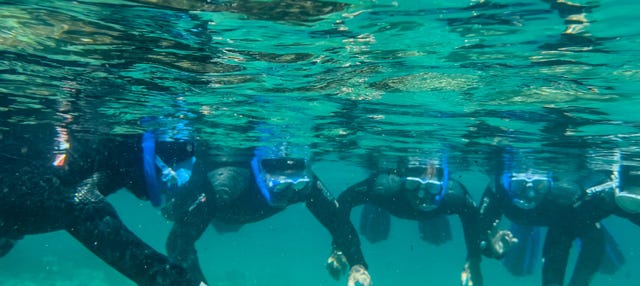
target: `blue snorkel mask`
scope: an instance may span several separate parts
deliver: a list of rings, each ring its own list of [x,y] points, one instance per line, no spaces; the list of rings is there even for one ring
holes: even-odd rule
[[[306,159],[294,158],[266,158],[262,159],[256,156],[252,159],[251,166],[256,182],[261,192],[270,205],[283,208],[287,206],[292,202],[289,200],[297,194],[311,191],[310,185],[311,177],[308,173]]]
[[[514,205],[522,209],[534,209],[552,189],[553,181],[550,174],[538,174],[529,172],[525,173],[513,173],[509,172],[503,174],[501,179],[502,185],[511,199]]]
[[[196,157],[194,156],[193,143],[189,141],[159,141],[156,135],[152,130],[144,133],[142,141],[144,174],[147,188],[147,194],[153,206],[158,207],[162,205],[162,195],[176,191],[190,180],[193,167],[196,161]]]
[[[421,211],[430,211],[438,208],[439,207],[448,187],[449,175],[448,167],[445,160],[442,160],[442,166],[438,167],[434,165],[410,167],[406,170],[406,176],[403,180],[403,187],[408,196],[410,201],[415,208]]]

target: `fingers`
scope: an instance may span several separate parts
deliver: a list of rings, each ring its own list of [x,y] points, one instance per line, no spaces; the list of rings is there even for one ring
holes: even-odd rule
[[[509,248],[518,242],[517,237],[516,239],[510,231],[503,230],[498,232],[497,232],[492,240],[494,250],[496,254],[501,255]]]
[[[479,267],[478,265],[472,266],[470,262],[466,262],[464,266],[464,268],[461,274],[461,285],[464,286],[473,286],[473,280],[472,271],[471,269],[475,267]]]
[[[465,269],[461,274],[461,285],[464,286],[472,286],[472,282],[470,285],[471,277],[469,271]]]
[[[339,280],[341,276],[345,273],[346,273],[347,265],[346,259],[342,253],[334,251],[330,257],[328,258],[326,268],[329,272],[329,273],[335,280]]]
[[[335,280],[339,280],[341,276],[343,273],[343,271],[337,263],[334,262],[336,261],[328,261],[326,267],[326,268],[329,273]]]
[[[351,268],[348,284],[350,286],[355,286],[357,282],[358,283],[357,285],[367,286],[371,286],[371,279],[369,274],[367,270],[361,265],[356,265]]]
[[[507,246],[511,246],[517,243],[518,241],[518,239],[514,237],[512,233],[509,231],[502,231],[498,234],[501,238],[501,239]]]

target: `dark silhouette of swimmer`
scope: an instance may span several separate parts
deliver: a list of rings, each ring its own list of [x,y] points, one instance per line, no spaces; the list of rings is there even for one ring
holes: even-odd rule
[[[584,192],[577,183],[580,179],[568,175],[560,176],[528,166],[526,162],[522,162],[511,159],[519,153],[507,150],[504,156],[504,167],[499,171],[485,191],[480,206],[482,232],[484,236],[482,244],[485,256],[501,258],[507,249],[518,237],[496,243],[490,236],[503,215],[515,224],[522,226],[539,226],[548,227],[542,252],[543,259],[542,286],[563,285],[569,253],[573,240],[580,239],[581,243],[580,252],[572,275],[568,285],[588,285],[599,268],[603,257],[605,242],[605,233],[598,220],[588,219],[584,216],[591,210],[574,207],[581,201]],[[521,243],[529,243],[526,239]]]
[[[57,132],[52,124],[17,124],[4,122],[0,132],[0,156],[2,162],[0,176],[0,257],[8,253],[15,243],[26,235],[45,233],[60,230],[65,230],[106,263],[139,285],[204,285],[201,281],[190,277],[184,268],[149,246],[128,229],[119,218],[114,208],[105,200],[105,196],[125,187],[141,199],[148,199],[147,182],[143,169],[143,158],[142,135],[114,136],[104,138],[94,134],[79,134],[83,131]],[[164,157],[158,152],[158,157],[171,167],[173,157],[190,153],[187,149],[190,143],[182,142],[165,143],[157,142],[157,151],[172,151]],[[158,169],[158,178],[162,178],[162,171]],[[160,179],[158,186],[167,183]]]
[[[206,166],[208,170],[204,176],[196,174],[196,167],[192,180],[194,184],[189,192],[178,193],[163,210],[166,218],[175,221],[166,244],[169,256],[185,264],[194,276],[205,279],[199,264],[195,244],[210,225],[220,232],[237,231],[242,225],[263,220],[285,210],[287,206],[298,203],[304,203],[317,220],[331,233],[336,250],[340,249],[344,253],[345,263],[351,265],[350,281],[357,281],[363,285],[370,285],[370,280],[355,229],[351,223],[341,220],[337,203],[310,168],[310,159],[290,154],[287,147],[271,147],[258,147],[248,152],[229,153],[224,156],[200,165]],[[342,271],[330,272],[336,280],[341,276]],[[329,261],[330,265],[335,262]]]
[[[445,159],[432,161],[421,157],[409,157],[404,160],[399,160],[397,167],[389,170],[378,170],[364,180],[351,186],[340,194],[338,202],[345,218],[350,216],[351,209],[359,205],[368,204],[373,205],[397,217],[421,222],[431,219],[440,219],[445,215],[458,215],[462,223],[467,249],[467,257],[461,277],[463,285],[484,285],[480,268],[481,254],[478,228],[479,224],[479,212],[473,200],[464,185],[451,177]],[[432,222],[427,223],[422,227],[438,226]],[[432,241],[440,241],[440,239],[432,239]]]

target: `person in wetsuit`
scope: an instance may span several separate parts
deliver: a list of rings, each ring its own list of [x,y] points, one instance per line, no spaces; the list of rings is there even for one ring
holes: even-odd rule
[[[542,253],[543,259],[542,286],[563,286],[569,253],[573,241],[580,238],[581,244],[580,251],[569,286],[588,285],[599,268],[604,255],[605,233],[598,220],[586,218],[592,210],[586,207],[575,207],[578,202],[582,201],[585,192],[577,183],[581,180],[576,176],[565,175],[562,179],[549,172],[525,166],[516,166],[509,162],[505,162],[503,169],[498,171],[484,193],[480,205],[480,221],[482,236],[481,248],[487,257],[501,258],[505,252],[496,252],[494,247],[486,247],[492,244],[492,236],[493,230],[504,216],[514,223],[525,226],[537,226],[548,227]],[[503,250],[515,241],[506,241]]]
[[[210,225],[222,232],[236,230],[245,224],[261,221],[285,210],[287,206],[297,203],[304,203],[317,220],[331,233],[335,246],[343,251],[347,263],[351,265],[349,280],[350,285],[357,282],[365,286],[371,285],[366,263],[362,254],[356,230],[348,221],[341,221],[338,212],[338,204],[310,168],[309,159],[279,151],[287,148],[271,147],[257,147],[247,156],[239,155],[235,157],[230,154],[224,158],[204,158],[208,170],[205,176],[196,177],[195,170],[192,181],[196,184],[189,192],[177,193],[163,210],[166,217],[174,222],[167,241],[167,252],[169,256],[186,265],[193,275],[205,281],[204,275],[199,265],[195,243]],[[338,280],[341,273],[331,273]]]
[[[637,224],[640,220],[637,214],[640,210],[637,195],[635,190],[637,185],[635,175],[629,170],[629,166],[621,166],[619,153],[614,150],[595,154],[591,153],[585,156],[587,163],[576,180],[581,191],[574,199],[572,219],[596,223],[603,230],[605,235],[604,256],[598,272],[607,275],[614,275],[626,261],[624,254],[615,240],[615,236],[600,221],[611,214],[628,219]],[[512,274],[519,276],[532,274],[538,261],[539,239],[542,227],[524,226],[512,223],[512,232],[520,241],[506,252],[502,262]],[[608,158],[603,155],[609,153],[616,155],[616,158]],[[612,166],[608,166],[611,159],[618,162]],[[567,260],[568,251],[563,258]],[[567,241],[568,245],[569,248],[571,241]]]
[[[577,205],[581,208],[593,208],[591,215],[590,220],[597,220],[611,215],[615,215],[626,219],[637,225],[640,225],[640,173],[631,166],[627,165],[621,165],[619,162],[613,166],[612,170],[599,170],[584,180],[582,186],[585,191],[582,199],[583,205]]]
[[[0,158],[2,158],[0,182],[0,256],[7,254],[16,242],[26,235],[45,233],[60,230],[65,230],[106,263],[139,285],[206,285],[199,280],[190,277],[185,269],[148,245],[127,228],[119,218],[114,208],[106,201],[105,196],[125,187],[139,198],[147,199],[155,195],[147,192],[150,180],[144,173],[144,149],[142,135],[132,135],[101,137],[95,134],[80,134],[81,130],[66,131],[62,140],[51,124],[24,124],[4,123],[0,131]],[[181,160],[180,155],[190,161],[191,142],[161,142],[152,137],[145,142],[154,144],[154,154],[147,154],[174,167],[172,162]],[[168,186],[179,181],[173,174],[186,172],[163,169],[153,166],[152,170],[158,177],[157,186]],[[163,170],[170,175],[163,176]]]
[[[576,219],[582,220],[592,223],[599,224],[604,219],[612,215],[625,219],[637,226],[640,226],[640,205],[638,196],[638,192],[640,184],[640,178],[637,173],[633,172],[630,166],[621,166],[617,163],[612,170],[599,170],[591,172],[587,177],[582,179],[580,187],[584,190],[579,198],[573,206]],[[606,258],[610,258],[607,264],[614,266],[612,273],[617,269],[614,267],[623,264],[625,260],[623,254],[617,247],[617,243],[607,243],[605,246],[605,252]],[[610,240],[613,240],[613,236],[609,234]],[[562,259],[568,259],[563,256]]]
[[[349,218],[351,210],[357,206],[365,204],[372,204],[399,218],[421,221],[434,218],[438,218],[444,215],[458,215],[462,223],[467,251],[466,261],[461,277],[462,285],[483,285],[483,279],[480,270],[481,254],[479,244],[478,220],[479,216],[478,210],[471,196],[464,185],[451,177],[445,159],[433,161],[418,157],[409,157],[405,160],[400,160],[398,167],[386,170],[381,169],[373,173],[364,180],[349,187],[339,195],[338,202],[345,218]],[[332,256],[337,257],[341,256],[339,247]],[[340,257],[333,260],[341,261]]]

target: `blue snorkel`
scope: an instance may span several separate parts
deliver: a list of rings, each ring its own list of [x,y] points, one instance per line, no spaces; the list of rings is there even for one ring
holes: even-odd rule
[[[143,134],[142,142],[143,156],[143,164],[145,179],[146,184],[147,194],[151,203],[155,207],[159,207],[162,203],[162,199],[160,186],[158,182],[155,167],[156,169],[155,160],[156,155],[155,152],[155,147],[156,137],[152,131],[148,131]]]
[[[443,176],[442,181],[442,188],[440,194],[439,194],[435,197],[436,199],[438,206],[446,193],[448,189],[449,173],[449,171],[446,156],[443,156],[442,161]]]
[[[160,207],[163,202],[162,194],[166,190],[172,192],[176,191],[190,180],[196,160],[195,156],[188,157],[187,159],[169,166],[157,155],[158,149],[157,143],[158,141],[158,136],[155,130],[144,132],[142,139],[143,163],[143,168],[146,186],[147,195],[151,203],[155,207]],[[161,177],[159,178],[157,172],[158,168],[161,172]],[[170,143],[175,141],[165,141]]]
[[[503,187],[508,193],[512,192],[510,190],[510,188],[511,172],[504,171],[501,177],[502,188]]]
[[[257,155],[255,156],[254,156],[251,162],[251,168],[257,185],[259,189],[269,204],[272,204],[271,196],[269,192],[265,182],[261,177],[261,172],[259,166],[259,160]]]
[[[507,148],[507,151],[503,155],[502,174],[500,178],[500,183],[501,181],[502,186],[507,193],[511,199],[515,200],[514,195],[511,190],[511,179],[514,166],[514,161],[513,157],[514,157],[515,150],[511,148]]]

